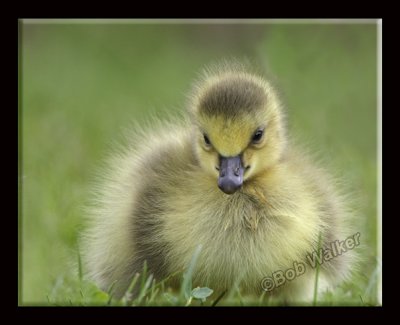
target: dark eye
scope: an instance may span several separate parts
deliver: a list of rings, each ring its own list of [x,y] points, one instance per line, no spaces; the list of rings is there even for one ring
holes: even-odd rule
[[[252,142],[255,143],[256,143],[260,142],[263,136],[263,130],[257,130],[254,134],[252,138]]]
[[[208,137],[206,137],[208,136],[204,134],[203,137],[204,135],[204,141],[206,144],[207,145],[211,145],[211,143]]]

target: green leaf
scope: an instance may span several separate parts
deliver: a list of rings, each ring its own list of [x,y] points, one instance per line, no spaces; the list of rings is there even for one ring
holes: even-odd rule
[[[110,296],[106,293],[101,291],[97,291],[99,292],[94,293],[92,297],[93,302],[99,304],[104,304],[109,302]]]
[[[193,289],[191,293],[191,296],[193,296],[193,298],[202,300],[204,303],[206,300],[206,298],[210,296],[213,292],[213,290],[207,287],[201,287],[203,288],[198,287],[194,289]]]

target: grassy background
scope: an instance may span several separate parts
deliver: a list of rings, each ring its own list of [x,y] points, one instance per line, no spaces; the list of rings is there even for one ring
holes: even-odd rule
[[[86,294],[86,304],[106,298],[93,287],[80,287],[76,270],[70,270],[68,259],[76,259],[76,244],[82,218],[82,208],[88,197],[92,170],[98,166],[112,140],[116,139],[129,120],[144,120],[152,111],[163,112],[182,109],[184,105],[184,94],[201,67],[209,62],[232,56],[249,58],[269,65],[278,79],[288,106],[290,130],[328,159],[357,195],[359,221],[357,225],[364,247],[362,271],[336,292],[325,297],[326,304],[376,304],[376,286],[377,254],[376,250],[377,188],[376,170],[377,125],[376,26],[371,24],[237,24],[39,24],[25,21],[21,26],[21,53],[20,124],[22,140],[20,148],[21,169],[20,254],[20,304],[75,303]]]

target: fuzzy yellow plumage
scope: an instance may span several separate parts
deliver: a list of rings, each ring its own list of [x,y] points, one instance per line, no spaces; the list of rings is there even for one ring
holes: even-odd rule
[[[335,239],[343,239],[350,233],[344,223],[348,215],[342,198],[333,187],[333,182],[322,169],[314,167],[304,152],[292,145],[287,136],[283,109],[274,87],[267,81],[241,64],[229,62],[208,69],[194,86],[188,105],[188,112],[183,119],[153,125],[150,133],[144,129],[128,139],[128,146],[113,155],[105,173],[106,179],[97,192],[96,204],[91,210],[90,224],[83,243],[85,260],[91,277],[104,289],[116,281],[117,295],[123,294],[135,273],[141,271],[146,260],[150,272],[159,280],[186,268],[199,244],[202,248],[193,277],[194,284],[209,287],[217,291],[230,289],[238,280],[243,293],[262,294],[261,280],[276,271],[293,267],[293,262],[306,262],[306,254],[317,249],[320,233],[325,247]],[[288,300],[303,301],[311,297],[315,275],[314,270],[308,268],[306,273],[271,293],[282,293]],[[347,277],[350,252],[321,265],[321,283],[329,285]]]

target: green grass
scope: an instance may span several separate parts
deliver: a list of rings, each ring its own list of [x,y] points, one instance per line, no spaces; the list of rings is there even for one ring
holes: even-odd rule
[[[85,269],[70,266],[78,265],[77,238],[82,227],[83,207],[87,202],[94,170],[101,162],[111,142],[119,137],[122,128],[127,127],[130,120],[143,121],[155,110],[162,117],[168,112],[181,110],[185,104],[184,94],[201,67],[211,61],[233,56],[254,59],[270,66],[282,89],[288,110],[290,132],[324,157],[357,197],[358,230],[361,234],[363,261],[358,272],[335,292],[326,294],[317,304],[335,305],[340,304],[377,305],[377,282],[381,261],[377,261],[377,168],[376,25],[300,24],[215,25],[175,24],[164,25],[150,24],[24,24],[22,28],[21,49],[21,138],[20,157],[22,163],[21,180],[20,245],[21,263],[19,273],[20,304],[83,305],[125,305],[127,300],[115,301],[109,293],[100,291],[95,285],[84,280]],[[141,285],[140,299],[129,303],[133,305],[187,305],[192,287],[188,276],[181,292],[173,292],[168,289],[167,281],[158,283],[142,272],[137,279]],[[274,304],[268,301],[243,297],[237,291],[218,300],[218,305]],[[218,298],[214,292],[204,301],[192,298],[189,305],[212,305]]]

